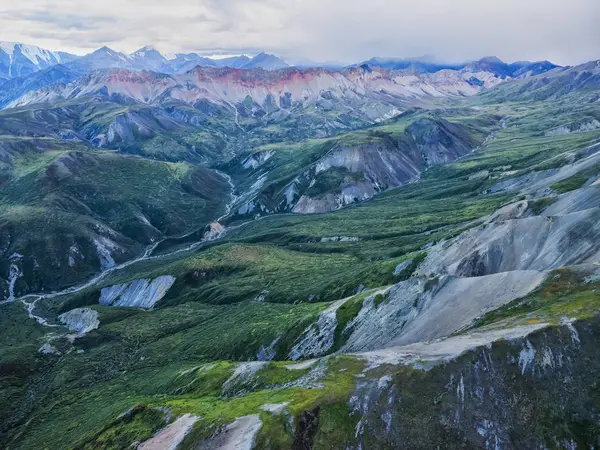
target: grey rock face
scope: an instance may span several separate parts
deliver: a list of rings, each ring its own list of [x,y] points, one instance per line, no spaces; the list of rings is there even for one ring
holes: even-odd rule
[[[137,448],[141,450],[175,450],[183,440],[187,434],[191,431],[194,425],[199,419],[199,417],[189,414],[185,414],[161,430],[151,438],[140,444]]]
[[[482,225],[467,231],[454,240],[441,243],[430,249],[424,262],[416,272],[425,275],[451,274],[464,277],[479,276],[516,270],[534,270],[543,271],[570,265],[597,262],[600,257],[600,208],[597,207],[560,216],[545,216],[530,217]]]
[[[566,193],[558,197],[557,201],[544,210],[542,214],[545,216],[560,216],[567,215],[574,212],[582,211],[600,206],[600,184],[596,184]]]
[[[348,326],[351,333],[341,352],[364,351],[442,338],[470,325],[474,319],[511,301],[526,295],[538,286],[545,279],[545,274],[537,271],[514,271],[479,277],[461,278],[446,276],[432,280],[414,278],[398,283],[385,292],[386,300],[376,305],[374,294],[365,299],[363,307],[357,316]]]
[[[262,422],[258,414],[254,414],[237,418],[235,421],[225,426],[222,432],[217,433],[199,445],[199,450],[251,450],[254,446],[257,434],[262,426]]]
[[[84,334],[94,329],[98,328],[100,323],[98,317],[98,312],[89,308],[76,308],[60,315],[59,320],[71,330],[76,332],[79,334]]]
[[[562,181],[585,170],[590,168],[600,162],[600,145],[594,144],[576,153],[565,155],[574,158],[576,155],[578,159],[573,163],[565,165],[558,169],[552,169],[532,172],[528,173],[502,181],[490,187],[489,191],[493,193],[508,191],[519,191],[524,194],[539,196],[543,196],[552,193],[550,186],[555,183]]]
[[[413,261],[411,258],[410,260],[404,261],[396,266],[393,272],[393,275],[399,275],[413,263]]]
[[[166,275],[158,277],[151,281],[146,279],[135,280],[131,282],[112,286],[102,289],[99,304],[106,306],[125,306],[145,308],[152,308],[166,293],[176,280],[173,276]]]
[[[334,335],[337,324],[336,312],[348,299],[343,299],[333,303],[330,307],[323,311],[315,323],[308,327],[300,337],[298,343],[292,348],[288,357],[291,360],[297,360],[313,356],[318,356],[327,352],[334,345]]]
[[[449,122],[426,119],[419,119],[407,127],[404,138],[397,141],[389,139],[374,140],[368,143],[353,145],[338,144],[315,164],[313,168],[315,177],[331,169],[341,169],[353,174],[359,174],[362,179],[346,180],[335,190],[318,195],[310,194],[302,195],[292,211],[298,213],[314,213],[331,211],[356,202],[368,199],[380,192],[390,188],[404,185],[418,179],[423,171],[430,167],[453,161],[469,153],[477,144],[465,129]]]

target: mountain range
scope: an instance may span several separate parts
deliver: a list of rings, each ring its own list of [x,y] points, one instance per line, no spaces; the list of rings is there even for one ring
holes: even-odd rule
[[[246,55],[212,58],[196,53],[163,54],[152,46],[145,46],[130,54],[126,54],[103,47],[82,57],[64,52],[54,52],[30,45],[18,43],[1,42],[0,47],[0,78],[8,79],[30,74],[57,64],[65,64],[71,69],[78,72],[87,72],[91,70],[107,68],[121,68],[152,71],[172,74],[183,73],[197,66],[212,67],[228,67],[242,69],[262,68],[268,70],[282,69],[289,66],[284,60],[272,54],[260,53],[252,57]],[[487,57],[480,60],[457,64],[438,64],[430,57],[400,59],[376,57],[355,66],[363,65],[399,70],[405,69],[418,73],[431,73],[446,69],[453,70],[487,71],[497,76],[515,78],[545,72],[559,66],[547,61],[532,62],[522,61],[508,64],[495,57]],[[319,67],[326,67],[330,69],[340,69],[344,66],[330,64],[322,65],[318,63],[305,63],[298,66],[302,68]]]
[[[256,68],[277,69],[289,66],[283,60],[273,55],[261,53],[251,57],[245,55],[213,59],[194,53],[180,53],[166,56],[150,46],[143,47],[129,55],[115,51],[107,47],[103,47],[84,56],[79,56],[63,52],[54,52],[30,45],[18,43],[0,42],[0,78],[8,79],[28,75],[37,71],[42,70],[57,64],[64,64],[70,69],[80,73],[103,68],[125,68],[139,70],[149,70],[165,73],[177,73],[189,70],[199,65],[209,67],[229,67],[247,69]]]
[[[534,75],[538,75],[558,67],[560,67],[548,61],[540,61],[536,62],[522,61],[511,63],[506,63],[496,57],[485,57],[477,61],[473,61],[459,64],[442,64],[434,62],[429,57],[402,59],[392,58],[373,58],[362,63],[370,66],[394,69],[403,69],[418,73],[430,73],[437,72],[441,70],[468,70],[474,72],[483,71],[492,73],[496,76],[503,78],[519,78]]]
[[[386,60],[375,58],[362,64],[340,69],[327,69],[316,67],[292,68],[275,56],[262,53],[250,58],[244,55],[218,59],[210,59],[194,53],[165,56],[152,47],[144,47],[128,56],[104,47],[82,57],[67,56],[25,46],[14,44],[15,54],[22,48],[29,48],[28,54],[46,56],[27,59],[31,64],[22,76],[16,76],[0,84],[0,107],[22,106],[35,103],[74,99],[83,96],[96,95],[115,96],[132,101],[158,105],[168,101],[191,104],[203,101],[229,106],[247,100],[253,104],[253,114],[271,113],[301,104],[305,107],[345,110],[349,115],[359,115],[368,120],[380,120],[401,110],[407,104],[421,104],[434,97],[452,97],[471,96],[507,80],[525,78],[562,68],[547,62],[506,64],[496,58],[485,58],[479,61],[453,66],[442,66],[415,60]],[[14,73],[11,68],[6,73]]]
[[[2,44],[0,107],[0,447],[15,449],[327,449],[453,448],[491,449],[591,449],[600,442],[600,351],[600,60],[563,68],[546,61],[505,63],[494,56],[460,64],[438,64],[430,58],[374,59],[345,67],[290,67],[272,54],[210,58],[195,53],[164,55],[149,46],[127,55],[105,47],[81,57],[16,44]]]

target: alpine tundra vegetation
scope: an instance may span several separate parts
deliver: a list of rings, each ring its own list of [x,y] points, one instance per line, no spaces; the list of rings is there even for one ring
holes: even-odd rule
[[[194,53],[165,56],[149,46],[127,55],[105,47],[82,57],[23,44],[1,43],[0,48],[0,384],[0,447],[10,449],[246,449],[537,448],[594,449],[600,442],[600,60],[565,68],[545,61],[507,64],[493,57],[462,64],[437,65],[427,61],[376,58],[349,67],[293,67],[270,54],[213,59]]]

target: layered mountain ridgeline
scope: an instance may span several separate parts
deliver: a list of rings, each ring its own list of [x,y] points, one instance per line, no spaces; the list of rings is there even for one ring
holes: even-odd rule
[[[199,66],[183,74],[169,75],[156,72],[110,69],[94,70],[67,84],[52,84],[49,78],[48,88],[32,91],[22,90],[22,96],[14,98],[8,106],[14,107],[43,102],[77,98],[105,89],[109,95],[119,95],[142,102],[155,104],[161,100],[174,99],[192,104],[201,99],[217,102],[243,103],[250,96],[251,103],[247,106],[257,105],[266,112],[289,108],[297,102],[306,103],[325,109],[334,107],[336,101],[342,100],[351,106],[360,107],[366,96],[373,102],[363,113],[373,115],[373,119],[378,118],[377,103],[404,103],[400,100],[426,101],[426,97],[469,96],[503,82],[491,72],[467,73],[460,71],[444,71],[424,74],[364,66],[335,70],[316,68],[303,69],[287,68],[269,71],[258,69],[211,68]],[[41,74],[34,74],[35,78],[39,79]],[[474,77],[478,83],[471,82]]]
[[[513,78],[522,78],[547,72],[560,66],[558,66],[548,61],[539,61],[535,62],[525,61],[520,61],[512,63],[506,63],[496,57],[486,57],[481,60],[458,64],[447,64],[435,62],[433,59],[425,57],[421,58],[409,58],[405,59],[393,58],[386,58],[374,57],[362,63],[370,66],[394,69],[407,69],[419,73],[430,73],[437,72],[441,70],[461,70],[475,72],[483,71],[492,73],[497,76],[504,78],[508,77]]]
[[[245,193],[241,198],[237,216],[257,216],[277,212],[311,213],[331,211],[370,198],[383,191],[413,182],[421,177],[422,173],[434,166],[454,161],[471,153],[484,141],[487,130],[499,125],[500,116],[491,116],[478,118],[455,116],[456,123],[444,119],[440,115],[416,110],[399,116],[383,125],[325,140],[314,140],[293,145],[275,144],[257,148],[242,154],[222,169],[231,172]]]
[[[95,71],[79,77],[72,72],[49,69],[45,74],[35,73],[30,80],[12,80],[0,91],[4,107],[20,107],[3,113],[13,115],[32,114],[38,116],[50,110],[61,117],[53,123],[60,126],[59,130],[42,128],[37,133],[68,133],[103,147],[142,146],[160,134],[189,133],[191,127],[208,132],[219,132],[221,138],[245,133],[251,135],[244,140],[251,146],[275,142],[327,137],[392,117],[415,104],[426,105],[436,98],[458,98],[475,94],[485,88],[470,85],[459,72],[418,75],[402,71],[374,70],[364,67],[333,71],[316,68],[303,70],[292,68],[272,71],[198,67],[182,75],[169,75],[120,69]],[[112,114],[104,115],[102,109],[110,109]],[[149,145],[156,147],[163,143],[159,141]],[[18,134],[28,130],[17,129]]]
[[[536,100],[512,95],[526,81],[504,81],[481,96],[406,96],[376,89],[394,72],[359,68],[340,72],[287,69],[274,72],[196,69],[188,74],[190,98],[172,76],[126,71],[95,72],[30,95],[49,100],[1,111],[3,243],[5,290],[0,313],[0,443],[9,448],[215,448],[319,448],[588,447],[598,440],[597,360],[600,170],[597,86],[583,82],[564,92],[562,77],[588,77],[590,67],[553,70],[533,79],[554,93]],[[314,214],[293,213],[302,196],[318,200],[353,184],[372,188],[373,198],[338,210]],[[316,75],[339,80],[342,73],[346,82],[308,90]],[[286,208],[277,209],[294,179],[303,181]],[[291,103],[268,104],[282,92],[290,92]],[[380,105],[398,109],[391,118],[381,113]],[[333,109],[321,108],[331,91]],[[244,205],[262,201],[250,215]]]
[[[415,104],[430,107],[432,103],[444,103],[443,98],[454,99],[470,96],[489,89],[506,80],[493,72],[465,72],[466,68],[421,74],[403,70],[393,70],[363,66],[339,70],[289,68],[274,70],[197,67],[183,74],[173,75],[122,69],[96,70],[83,74],[71,67],[55,66],[26,77],[16,78],[0,85],[0,104],[6,107],[27,106],[26,110],[15,110],[14,114],[46,115],[49,108],[57,117],[42,120],[61,125],[59,130],[39,124],[35,132],[86,139],[94,145],[109,147],[142,147],[147,140],[150,147],[155,148],[166,144],[156,135],[188,133],[191,127],[210,133],[188,144],[197,145],[205,139],[217,141],[224,136],[213,136],[215,130],[228,136],[241,132],[250,133],[249,146],[282,141],[296,141],[313,137],[326,137],[393,117]],[[578,78],[592,86],[594,82],[593,67],[580,66],[573,68],[556,68],[540,76],[527,77],[523,82],[530,86],[543,86],[550,79],[557,89],[544,88],[560,95],[560,80]],[[521,84],[512,81],[502,95],[508,95]],[[167,146],[186,145],[175,138],[176,145],[166,141]],[[16,133],[34,132],[17,128]],[[111,114],[104,114],[104,109],[111,109]],[[591,70],[591,78],[586,75]]]
[[[232,122],[233,113],[225,108],[213,107],[202,111],[196,108],[185,107],[160,108],[108,98],[100,94],[93,97],[50,105],[33,105],[29,107],[0,111],[1,135],[24,137],[45,137],[68,141],[79,142],[88,146],[117,149],[155,159],[174,162],[186,161],[196,163],[210,163],[227,157],[228,153],[224,136],[235,136],[237,127]]]
[[[146,72],[117,71],[93,72],[68,85],[53,85],[36,92],[44,97],[56,88],[70,92],[63,101],[51,96],[44,102],[2,110],[0,129],[6,154],[5,191],[5,290],[7,298],[31,292],[46,292],[81,281],[93,273],[141,255],[158,241],[199,230],[201,236],[206,223],[218,217],[217,208],[229,194],[229,184],[225,176],[212,174],[205,169],[264,141],[318,134],[333,134],[374,120],[364,115],[343,124],[340,111],[306,112],[319,98],[316,92],[300,101],[290,94],[285,119],[275,116],[267,120],[247,93],[253,93],[265,108],[271,97],[260,90],[262,84],[276,89],[286,76],[298,81],[294,92],[302,90],[321,75],[338,83],[336,74],[320,70],[300,72],[295,69],[279,72],[196,69],[185,76],[201,84],[194,95],[209,92],[204,99],[177,99],[183,92],[174,77]],[[448,145],[447,154],[428,156],[436,162],[452,159],[474,146],[482,132],[469,130],[478,137],[456,136],[457,144],[450,142],[460,130],[449,123],[438,121],[419,131],[416,124],[410,129],[414,164],[427,165],[425,158],[417,155],[419,145]],[[231,83],[246,90],[230,98],[244,100],[232,106],[227,96],[212,95],[206,86]],[[373,92],[366,92],[361,101],[373,108]],[[39,235],[29,233],[32,228],[44,230],[44,244],[40,246]],[[346,72],[361,82],[359,74],[368,74],[362,69]],[[164,206],[172,204],[180,212],[165,214]],[[65,235],[73,236],[54,244],[52,237]],[[99,151],[93,148],[116,148],[121,152]],[[275,122],[282,131],[275,133],[269,121]],[[365,135],[365,141],[379,139],[374,135]],[[400,172],[412,172],[412,168],[399,168]],[[74,219],[70,214],[77,214],[83,222]],[[305,121],[305,128],[298,125],[297,120]],[[330,124],[329,130],[320,126],[325,122]],[[127,153],[144,157],[127,157]],[[341,104],[343,111],[351,107]],[[394,108],[386,101],[386,108]]]
[[[448,75],[430,74],[428,79],[409,73],[388,71],[376,72],[364,67],[342,71],[284,69],[275,71],[201,68],[176,76],[118,69],[99,71],[80,76],[71,71],[52,68],[25,79],[10,80],[0,90],[4,107],[21,106],[2,111],[2,128],[5,133],[28,136],[48,136],[81,140],[95,146],[119,149],[168,160],[213,159],[223,157],[225,142],[244,134],[244,140],[236,143],[234,152],[267,143],[327,137],[392,117],[414,104],[425,104],[437,97],[453,97],[474,94],[482,88],[470,86],[459,73]]]
[[[150,70],[162,73],[181,73],[189,70],[197,66],[212,67],[227,67],[243,69],[261,68],[270,70],[288,67],[287,63],[274,55],[264,53],[260,53],[252,57],[242,55],[220,58],[210,58],[193,52],[164,55],[151,46],[145,46],[130,54],[125,54],[111,49],[106,46],[65,64],[71,69],[81,72],[87,72],[98,69],[109,68],[118,68],[138,70]]]
[[[555,69],[542,76],[518,80],[496,93],[490,93],[490,99],[495,102],[501,99],[510,100],[533,101],[569,99],[568,94],[581,95],[583,101],[592,103],[598,101],[597,85],[600,80],[600,68],[599,61],[593,61],[578,66]]]

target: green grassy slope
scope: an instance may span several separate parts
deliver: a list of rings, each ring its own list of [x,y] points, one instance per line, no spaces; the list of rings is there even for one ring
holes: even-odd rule
[[[0,214],[2,250],[6,258],[0,267],[3,273],[8,273],[8,257],[16,253],[22,255],[21,270],[25,275],[17,281],[16,292],[27,292],[54,289],[85,279],[100,269],[101,262],[94,242],[99,241],[112,248],[115,262],[127,260],[140,253],[146,245],[163,236],[178,235],[200,228],[223,212],[223,204],[228,195],[229,186],[225,179],[209,170],[186,163],[169,163],[89,148],[83,145],[47,139],[40,145],[39,140],[4,137],[2,141],[6,158],[2,172],[3,187],[0,193]]]

